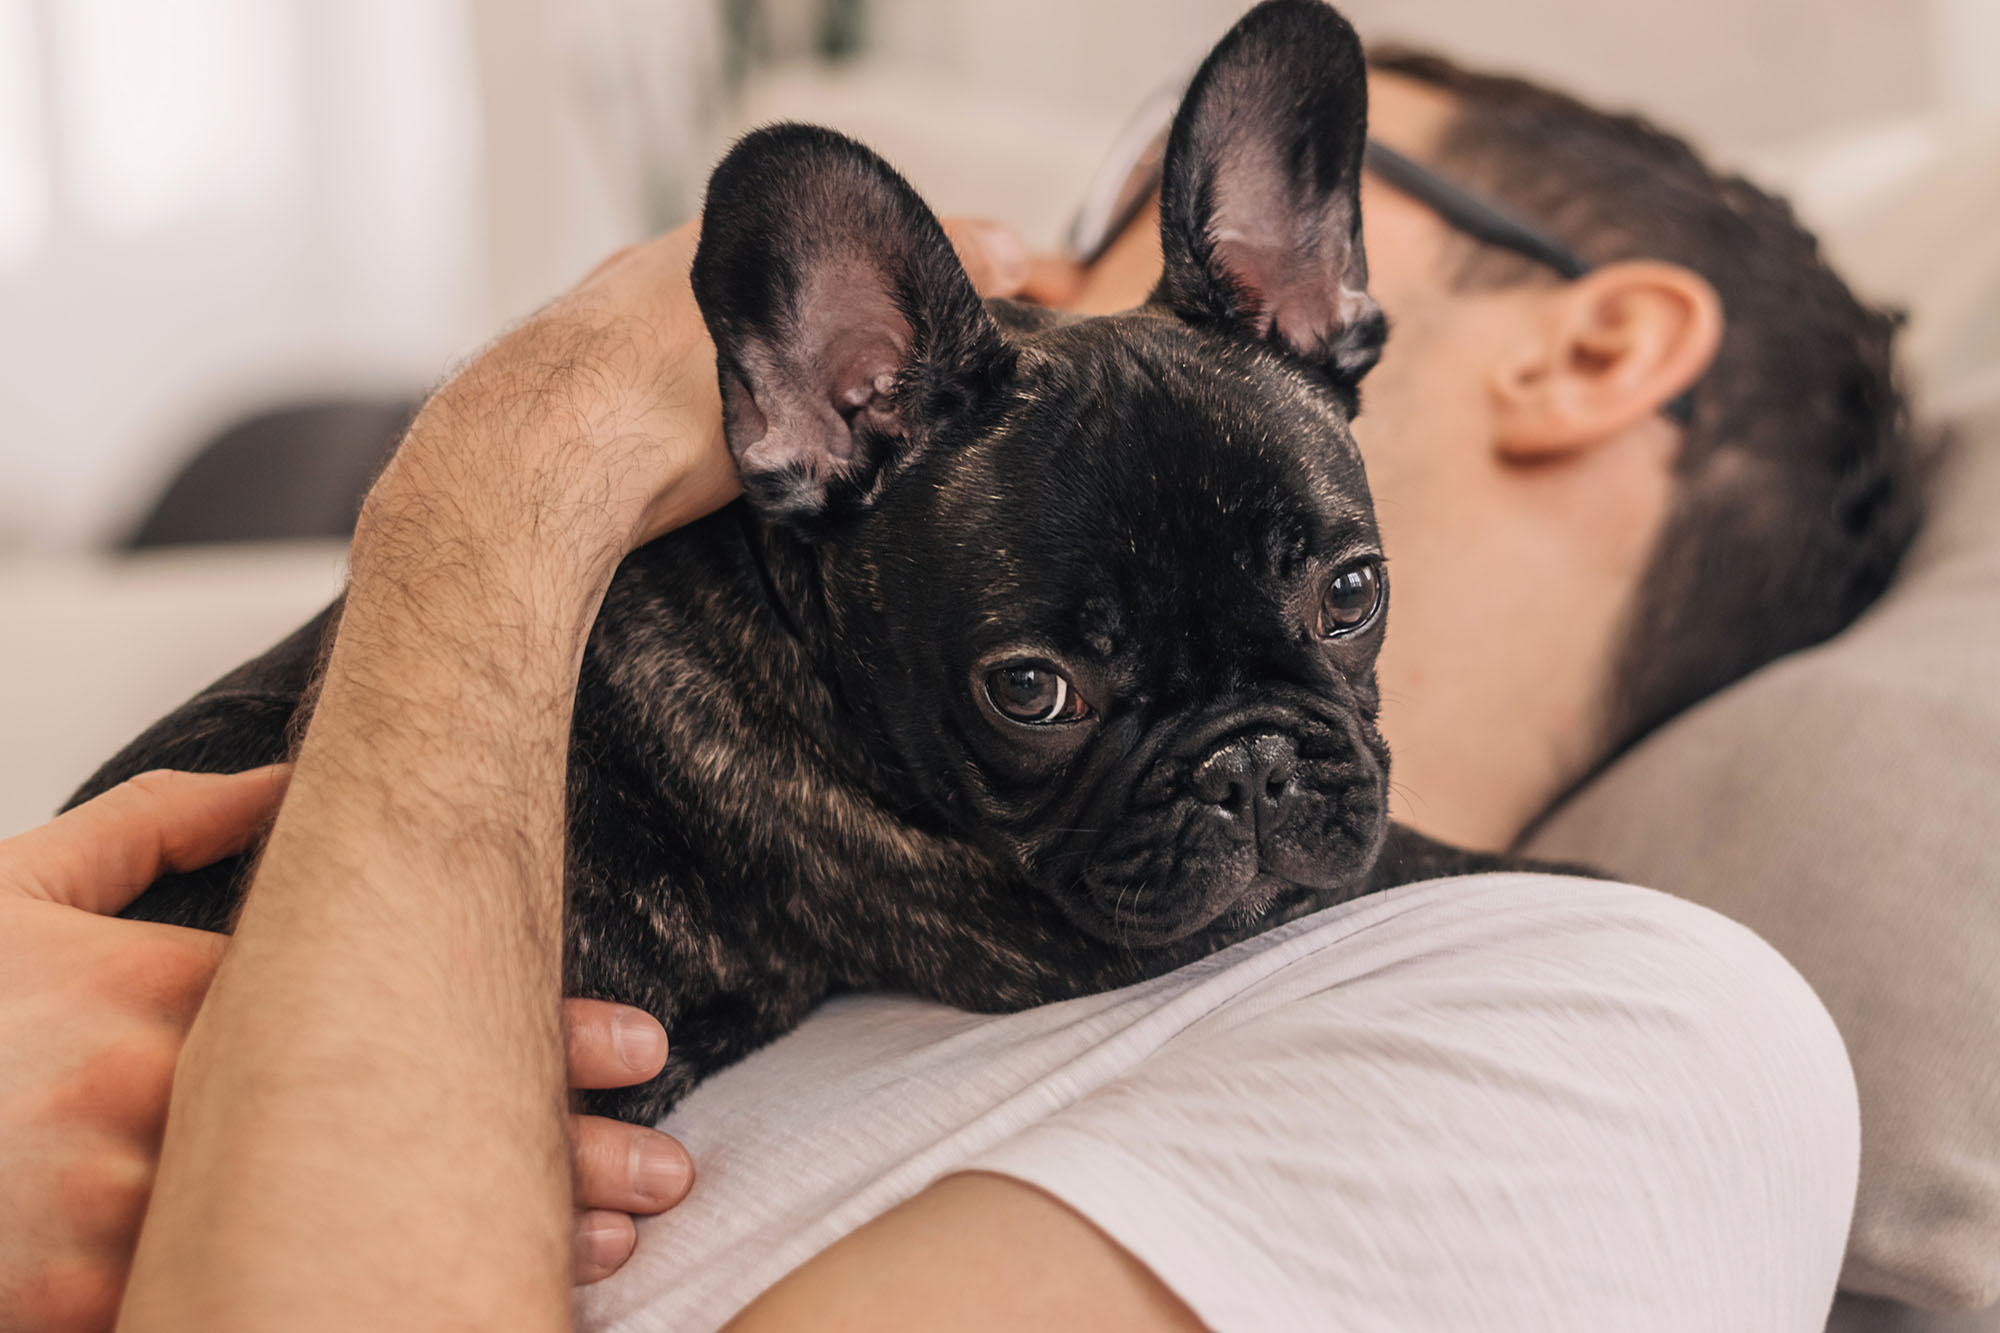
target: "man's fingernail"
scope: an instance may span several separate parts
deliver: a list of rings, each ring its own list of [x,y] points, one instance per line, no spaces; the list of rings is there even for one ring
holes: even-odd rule
[[[658,1022],[649,1016],[635,1011],[621,1011],[614,1016],[612,1033],[614,1053],[625,1067],[636,1072],[650,1073],[658,1069],[665,1060],[667,1049],[666,1034]]]
[[[983,248],[993,269],[996,280],[1006,287],[1017,288],[1028,279],[1030,259],[1028,252],[1019,235],[1011,228],[999,223],[981,220],[978,228]]]
[[[691,1184],[692,1166],[684,1150],[672,1140],[659,1136],[647,1135],[638,1137],[633,1146],[630,1166],[633,1188],[638,1195],[663,1207],[679,1201]]]
[[[580,1274],[601,1274],[617,1269],[629,1255],[630,1234],[613,1220],[600,1214],[587,1214],[580,1221],[573,1239],[574,1265]]]

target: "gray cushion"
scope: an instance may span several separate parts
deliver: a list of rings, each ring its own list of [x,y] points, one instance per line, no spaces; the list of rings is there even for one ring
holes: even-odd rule
[[[1825,1333],[2000,1333],[2000,1306],[1969,1312],[1925,1310],[1883,1298],[1841,1292],[1835,1300]]]
[[[1538,828],[1528,847],[1535,855],[1580,860],[1707,905],[1752,927],[1788,957],[1818,991],[1846,1038],[1860,1087],[1863,1144],[1860,1194],[1842,1286],[1932,1308],[1973,1308],[2000,1301],[2000,414],[1965,429],[1940,462],[1932,515],[1894,590],[1858,624],[1832,643],[1773,664],[1657,731],[1573,796]]]

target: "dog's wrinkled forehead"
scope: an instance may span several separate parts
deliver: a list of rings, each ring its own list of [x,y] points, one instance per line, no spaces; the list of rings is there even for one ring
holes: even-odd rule
[[[1376,534],[1365,477],[1342,400],[1310,369],[1265,347],[1200,331],[1156,307],[1014,335],[1020,355],[1013,405],[993,430],[944,464],[936,483],[950,498],[940,523],[979,536],[980,549],[966,554],[980,565],[988,600],[997,607],[1058,600],[1087,619],[1101,605],[1107,637],[1118,634],[1118,621],[1136,616],[1185,623],[1208,612],[1240,612],[1246,595],[1265,600],[1292,588],[1309,565],[1374,546]]]

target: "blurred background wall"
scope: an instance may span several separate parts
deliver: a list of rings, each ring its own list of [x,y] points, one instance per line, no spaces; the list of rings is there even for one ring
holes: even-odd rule
[[[1135,101],[1195,61],[1241,8],[1236,0],[0,0],[0,550],[68,550],[115,540],[191,449],[250,410],[315,396],[419,394],[459,357],[577,277],[609,248],[689,216],[714,153],[744,125],[783,115],[833,122],[884,149],[941,208],[1007,216],[1045,243]],[[1847,183],[1907,167],[1937,115],[2000,113],[2000,0],[1346,0],[1365,38],[1406,40],[1557,81],[1603,102],[1645,110],[1730,159],[1754,163],[1815,137],[1843,145],[1791,183],[1836,198]]]

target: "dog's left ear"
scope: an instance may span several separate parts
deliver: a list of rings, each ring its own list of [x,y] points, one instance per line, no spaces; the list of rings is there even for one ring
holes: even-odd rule
[[[1205,60],[1190,85],[1169,135],[1160,190],[1164,270],[1154,298],[1196,324],[1219,324],[1277,344],[1325,369],[1343,388],[1352,389],[1377,360],[1387,331],[1383,315],[1367,291],[1367,265],[1362,243],[1359,190],[1366,135],[1366,70],[1362,47],[1349,23],[1320,0],[1267,0],[1242,17]]]
[[[717,348],[725,433],[749,503],[765,517],[808,531],[866,506],[885,479],[955,425],[990,406],[1006,382],[1012,356],[932,212],[901,177],[871,150],[830,130],[782,124],[747,135],[724,159],[710,179],[691,277],[694,293]]]

